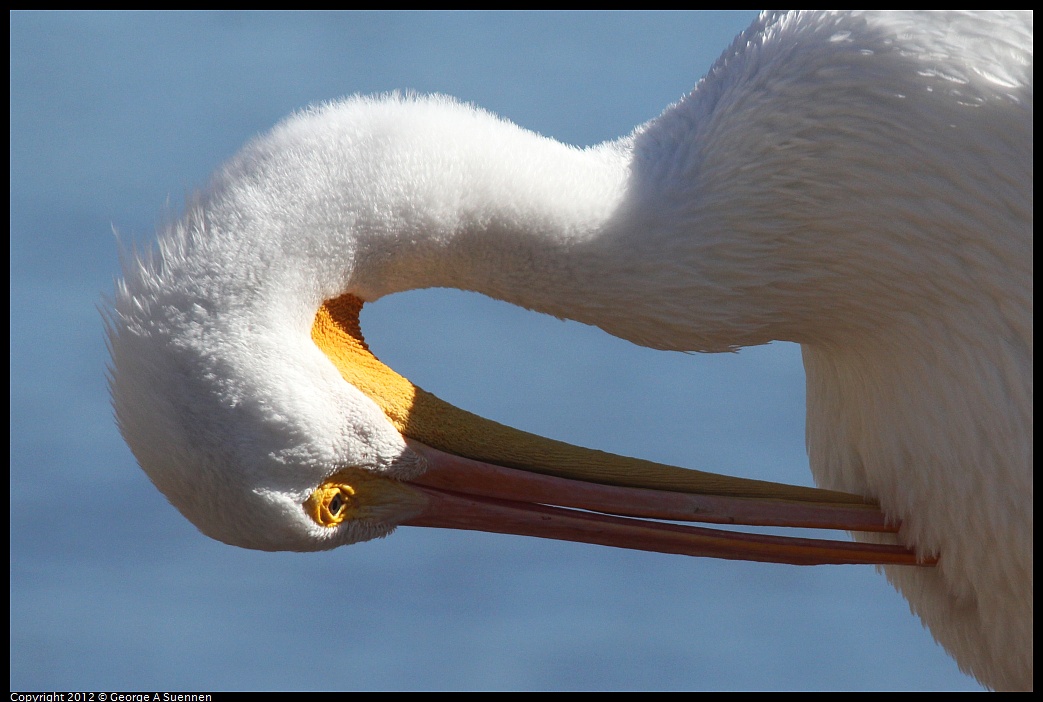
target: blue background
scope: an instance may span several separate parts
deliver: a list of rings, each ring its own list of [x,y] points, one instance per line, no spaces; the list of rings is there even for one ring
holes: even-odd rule
[[[259,689],[978,689],[939,648],[884,579],[870,567],[791,567],[685,558],[482,534],[403,529],[387,539],[320,554],[267,554],[235,549],[204,538],[152,488],[117,433],[108,403],[101,313],[119,270],[114,229],[127,241],[150,242],[156,224],[245,141],[299,107],[338,96],[409,89],[452,94],[559,140],[585,146],[624,134],[688,92],[753,13],[399,13],[297,14],[15,13],[11,15],[11,688],[24,690]],[[379,356],[419,385],[468,410],[554,438],[661,462],[810,485],[804,445],[804,384],[799,348],[783,343],[721,356],[672,354],[638,348],[589,327],[561,322],[456,291],[421,291],[394,296],[367,307],[362,325]]]

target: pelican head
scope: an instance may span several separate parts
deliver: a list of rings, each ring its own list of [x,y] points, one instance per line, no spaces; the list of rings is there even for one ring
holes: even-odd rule
[[[789,563],[878,563],[963,668],[993,687],[1031,687],[1032,630],[1032,14],[766,13],[732,45],[692,93],[625,138],[586,149],[570,147],[443,96],[356,97],[304,110],[245,146],[160,234],[157,249],[126,256],[108,322],[113,405],[122,434],[151,481],[203,533],[230,544],[263,550],[321,550],[387,535],[399,525],[476,529],[683,554]],[[399,376],[370,353],[358,323],[362,305],[396,291],[454,286],[595,326],[644,346],[685,351],[725,351],[781,339],[801,343],[808,377],[808,448],[819,490],[710,474],[583,449],[513,430],[448,405]],[[861,534],[855,543],[745,534],[681,525],[678,520],[845,529]]]

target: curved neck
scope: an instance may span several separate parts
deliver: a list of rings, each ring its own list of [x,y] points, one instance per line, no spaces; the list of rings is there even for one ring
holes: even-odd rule
[[[575,317],[576,311],[595,304],[605,285],[597,283],[596,275],[610,272],[590,259],[591,250],[622,200],[627,172],[626,154],[608,145],[582,151],[524,131],[513,125],[487,118],[478,122],[488,133],[461,135],[445,130],[433,137],[430,151],[417,156],[424,174],[404,166],[396,172],[407,179],[406,189],[393,193],[394,222],[358,228],[359,245],[350,290],[368,301],[396,292],[425,287],[448,287],[475,291],[528,308]],[[471,140],[465,148],[455,148],[467,135]]]
[[[581,151],[522,129],[479,110],[444,99],[357,99],[297,116],[244,149],[210,188],[204,207],[209,239],[222,251],[207,260],[225,259],[230,276],[246,287],[261,284],[274,288],[271,299],[259,301],[265,307],[290,299],[307,309],[308,322],[321,302],[349,292],[367,300],[414,288],[446,286],[477,291],[526,307],[564,314],[561,301],[568,300],[570,317],[586,295],[593,306],[603,288],[578,279],[593,274],[584,246],[597,237],[620,203],[627,175],[626,148],[610,144]]]

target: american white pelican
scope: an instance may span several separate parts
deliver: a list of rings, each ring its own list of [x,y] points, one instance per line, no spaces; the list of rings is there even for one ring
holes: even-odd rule
[[[387,534],[399,524],[476,528],[690,554],[804,563],[889,562],[885,573],[963,669],[994,689],[1032,687],[1032,14],[764,14],[729,48],[691,94],[627,137],[589,149],[574,149],[443,97],[354,98],[299,113],[245,147],[159,238],[158,251],[126,259],[109,324],[112,396],[120,428],[143,469],[173,504],[205,533],[226,542],[259,549],[325,549]],[[454,286],[594,325],[636,343],[663,349],[721,351],[779,339],[802,344],[808,382],[808,445],[812,470],[820,485],[860,497],[684,471],[570,447],[484,422],[421,392],[367,353],[357,322],[361,303],[408,288]],[[860,537],[885,545],[731,536],[547,505],[638,517],[834,527],[899,533]]]

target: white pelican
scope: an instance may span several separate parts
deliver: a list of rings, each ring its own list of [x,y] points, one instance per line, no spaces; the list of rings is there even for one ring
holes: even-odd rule
[[[187,518],[213,538],[251,548],[317,550],[385,535],[401,524],[476,528],[680,553],[801,563],[877,562],[961,668],[994,689],[1029,689],[1032,680],[1032,15],[807,13],[764,14],[732,44],[693,92],[627,137],[589,149],[571,148],[444,97],[358,97],[300,112],[245,147],[159,236],[158,251],[126,259],[109,321],[112,397],[122,434],[152,481]],[[398,291],[435,285],[473,290],[532,309],[592,324],[635,343],[662,349],[720,351],[782,339],[802,344],[808,387],[807,440],[813,474],[827,492],[696,473],[579,449],[486,423],[423,393],[368,354],[356,321],[362,303]],[[739,536],[593,513],[891,531],[856,544]]]

